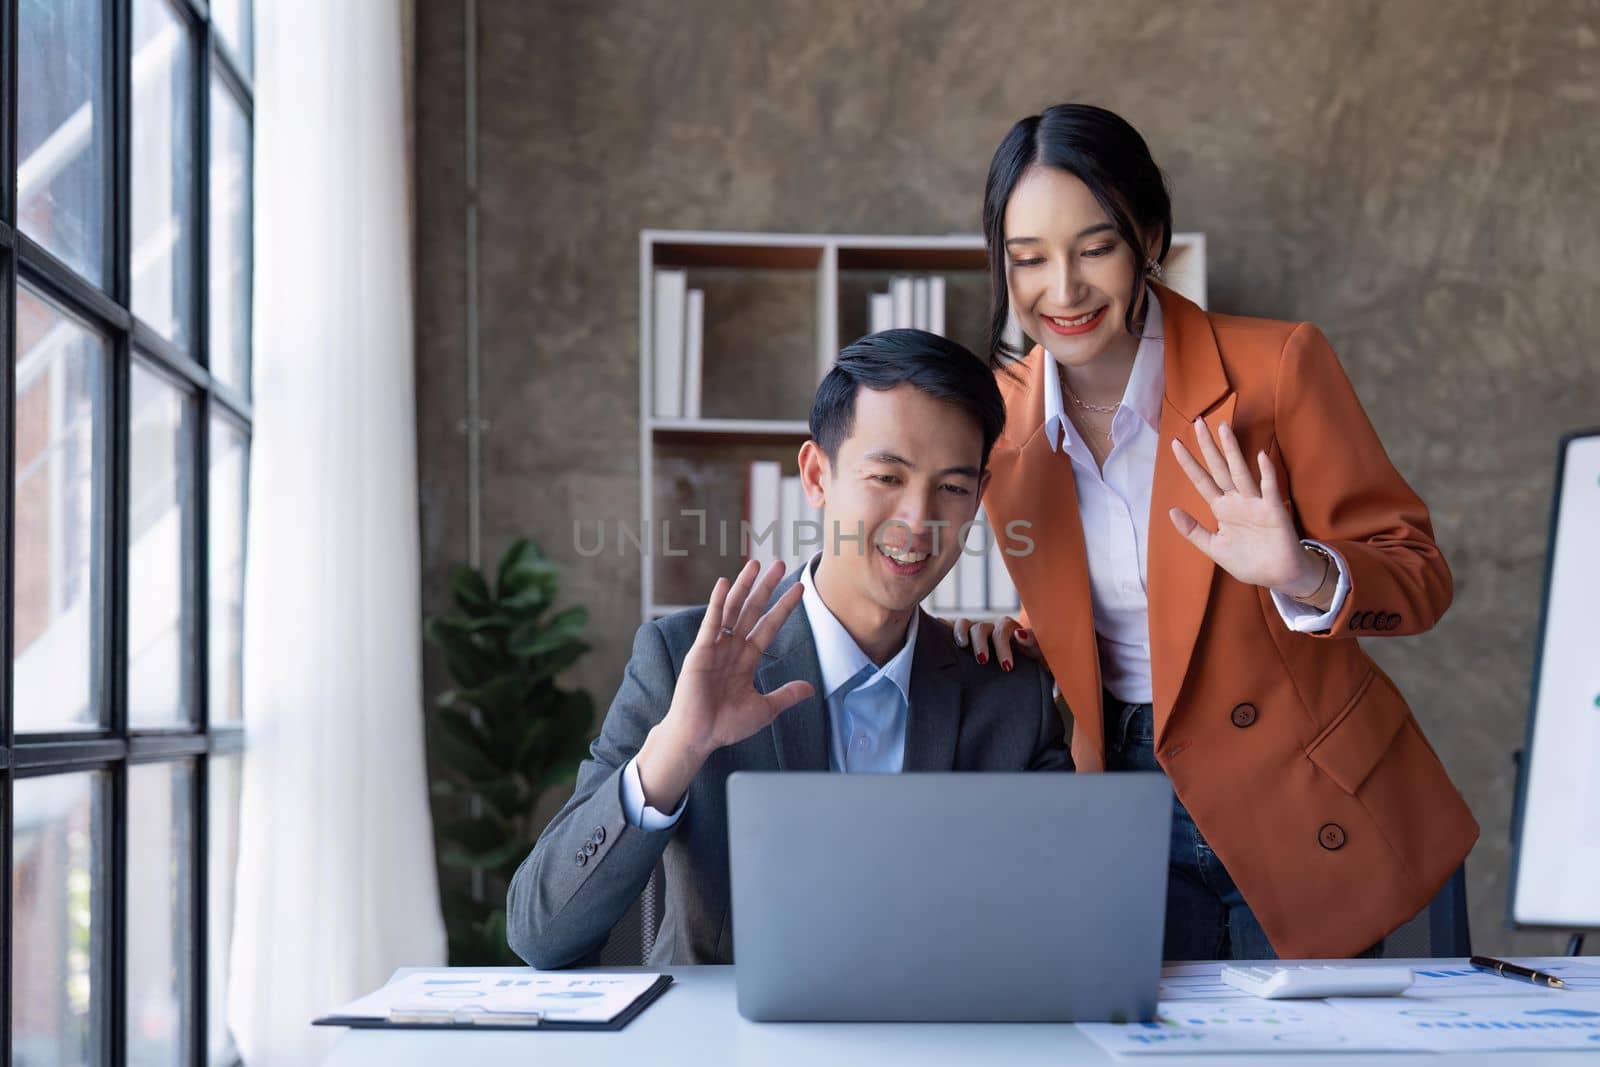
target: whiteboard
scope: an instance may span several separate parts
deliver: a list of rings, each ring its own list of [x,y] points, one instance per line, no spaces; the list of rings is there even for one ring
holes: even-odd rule
[[[1546,569],[1543,618],[1536,650],[1527,741],[1524,750],[1519,801],[1514,817],[1510,920],[1520,926],[1555,926],[1573,930],[1600,928],[1600,429],[1563,438]]]

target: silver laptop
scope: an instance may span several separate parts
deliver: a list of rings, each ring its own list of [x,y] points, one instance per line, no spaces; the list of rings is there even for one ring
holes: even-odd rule
[[[1162,774],[863,774],[739,772],[728,779],[732,914],[738,1009],[755,1021],[1129,1021],[1155,1018],[1163,938],[1172,790]]]

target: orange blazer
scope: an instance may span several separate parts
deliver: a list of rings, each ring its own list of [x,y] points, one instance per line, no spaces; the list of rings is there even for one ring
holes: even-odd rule
[[[1397,689],[1356,640],[1417,634],[1431,628],[1451,602],[1452,576],[1433,539],[1428,509],[1393,466],[1325,337],[1313,325],[1210,314],[1172,291],[1156,286],[1165,330],[1165,384],[1149,521],[1147,578],[1156,754],[1181,800],[1234,879],[1281,957],[1343,957],[1362,951],[1418,913],[1460,865],[1479,834],[1477,824]],[[1018,367],[997,376],[1007,403],[1007,427],[994,448],[984,505],[997,531],[1014,529],[1033,544],[1010,538],[1006,563],[1021,596],[1023,624],[1032,629],[1072,714],[1072,752],[1079,771],[1104,770],[1101,682],[1085,552],[1071,460],[1052,451],[1043,429],[1043,374],[1054,372],[1051,358],[1037,345]],[[1201,455],[1191,422],[1199,415],[1212,430],[1229,421],[1253,467],[1257,450],[1267,451],[1302,535],[1331,545],[1347,561],[1352,587],[1331,630],[1313,636],[1288,629],[1266,590],[1234,580],[1176,532],[1167,510],[1178,505],[1214,529],[1212,514],[1170,453],[1174,436]]]

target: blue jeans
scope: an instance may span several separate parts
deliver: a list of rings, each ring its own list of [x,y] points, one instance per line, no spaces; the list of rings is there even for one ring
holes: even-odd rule
[[[1276,954],[1246,900],[1176,795],[1171,829],[1163,957],[1168,960],[1277,959]],[[1155,756],[1153,710],[1150,704],[1126,704],[1105,693],[1106,771],[1163,771]],[[1373,957],[1381,954],[1382,940],[1360,956]]]
[[[1172,960],[1273,959],[1277,956],[1248,904],[1180,801],[1175,796],[1171,830],[1163,959]],[[1155,756],[1153,710],[1150,704],[1125,704],[1106,693],[1105,701],[1106,771],[1163,771]]]

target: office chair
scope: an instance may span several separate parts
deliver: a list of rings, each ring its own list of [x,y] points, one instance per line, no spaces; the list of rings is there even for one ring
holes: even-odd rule
[[[648,959],[661,923],[664,874],[663,866],[658,863],[639,898],[633,903],[623,917],[613,928],[599,954],[597,966],[635,966],[643,964]]]
[[[1422,912],[1386,937],[1382,954],[1385,958],[1466,957],[1471,955],[1464,864],[1447,881],[1431,903]]]

